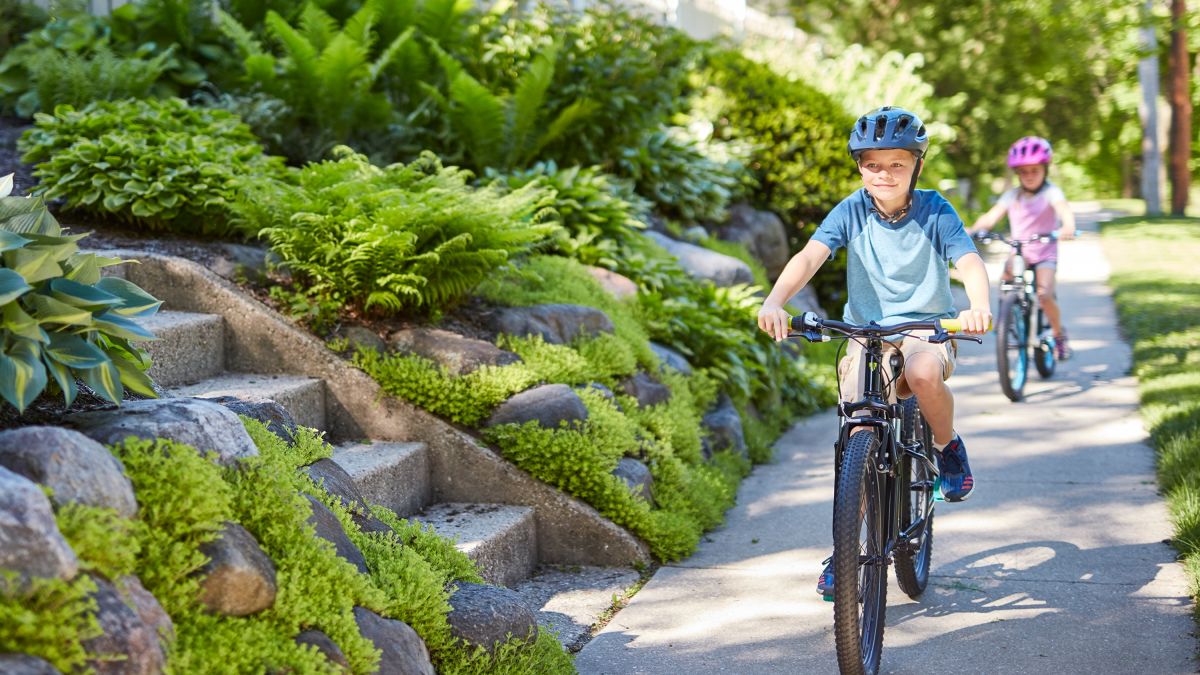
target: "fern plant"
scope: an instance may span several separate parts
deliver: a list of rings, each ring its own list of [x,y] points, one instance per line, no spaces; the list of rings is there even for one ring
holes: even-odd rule
[[[250,183],[238,205],[245,227],[261,230],[286,265],[308,282],[310,292],[381,313],[393,313],[407,309],[429,311],[458,300],[512,256],[538,245],[559,230],[549,207],[552,194],[533,185],[506,193],[493,188],[475,189],[468,184],[469,172],[445,166],[430,153],[411,163],[378,168],[348,148],[338,148],[336,160],[310,165],[301,171],[298,187],[273,181]]]
[[[120,403],[126,388],[149,397],[156,396],[150,381],[143,371],[149,366],[148,356],[133,343],[154,337],[134,319],[154,314],[161,303],[130,282],[112,277],[101,278],[101,268],[122,262],[79,251],[77,242],[86,235],[66,235],[40,199],[11,197],[12,175],[0,179],[0,397],[21,412],[38,396],[52,379],[69,407],[77,392],[77,377],[110,401]]]
[[[229,14],[218,11],[222,32],[235,44],[243,59],[245,87],[282,101],[286,106],[286,114],[271,121],[271,129],[256,130],[262,138],[282,138],[281,145],[273,150],[295,161],[310,161],[322,158],[335,145],[372,134],[386,127],[393,118],[392,106],[378,85],[382,73],[412,37],[411,29],[400,34],[373,57],[376,36],[374,29],[380,6],[378,2],[367,2],[339,28],[336,21],[314,4],[306,4],[295,27],[273,10],[267,12],[265,21],[266,31],[273,39],[279,55],[269,52],[250,31]]]
[[[586,99],[576,99],[555,112],[547,111],[548,89],[552,84],[559,47],[552,44],[537,55],[518,79],[511,94],[495,93],[468,73],[461,64],[439,49],[435,50],[447,76],[447,94],[428,88],[431,97],[442,107],[459,136],[461,154],[465,164],[478,170],[492,169],[506,171],[530,166],[548,144],[561,139],[577,125],[588,118],[595,109],[595,104]]]

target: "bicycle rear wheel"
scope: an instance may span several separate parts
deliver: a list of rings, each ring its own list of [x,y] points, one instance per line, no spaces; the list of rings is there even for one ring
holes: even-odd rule
[[[934,509],[934,472],[931,468],[933,462],[931,433],[920,411],[915,396],[902,402],[903,428],[901,437],[906,445],[918,445],[919,451],[929,463],[924,462],[907,454],[901,455],[897,475],[896,489],[901,497],[901,534],[919,524],[907,539],[898,542],[895,558],[895,569],[898,585],[910,598],[917,599],[927,587],[931,565]]]
[[[997,329],[997,363],[1002,391],[1012,401],[1016,402],[1022,399],[1028,371],[1028,318],[1022,306],[1018,292],[1009,292],[1002,297],[999,309],[999,323]]]
[[[835,638],[839,667],[842,674],[873,674],[878,671],[881,656],[886,606],[887,578],[887,562],[883,554],[886,534],[884,519],[885,487],[882,476],[872,465],[881,438],[872,429],[851,435],[842,457],[834,505],[834,618]]]

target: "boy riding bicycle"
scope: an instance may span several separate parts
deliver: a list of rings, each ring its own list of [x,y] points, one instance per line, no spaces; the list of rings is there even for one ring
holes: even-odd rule
[[[1017,174],[1020,185],[1005,192],[991,209],[978,219],[968,233],[973,236],[989,231],[1008,213],[1012,239],[1027,241],[1022,251],[1028,267],[1035,272],[1038,300],[1050,322],[1055,339],[1056,358],[1063,361],[1071,355],[1055,296],[1055,281],[1058,249],[1056,241],[1042,242],[1033,240],[1040,235],[1050,235],[1061,226],[1061,237],[1069,239],[1075,235],[1074,216],[1061,189],[1046,179],[1053,149],[1047,140],[1034,136],[1020,138],[1010,148],[1006,164]],[[1004,276],[1006,281],[1011,279],[1011,259],[1005,265]]]
[[[989,284],[985,266],[955,209],[936,190],[915,190],[929,141],[924,125],[913,112],[887,105],[860,117],[851,133],[847,149],[858,166],[864,185],[832,209],[804,248],[790,260],[759,311],[758,326],[777,340],[783,340],[789,333],[789,316],[783,305],[802,289],[838,248],[847,248],[848,300],[844,309],[844,322],[890,324],[958,317],[966,334],[984,334],[991,324]],[[915,394],[931,432],[946,501],[963,501],[973,492],[974,482],[963,441],[953,428],[954,397],[945,383],[954,370],[955,346],[931,344],[914,335],[890,344],[903,355],[903,367],[891,391],[902,399]],[[839,368],[842,402],[862,399],[864,385],[858,365],[863,347],[852,339]],[[961,273],[971,308],[956,313],[950,290],[947,262],[952,262]],[[818,584],[818,592],[829,596],[832,591],[832,568],[827,566]]]

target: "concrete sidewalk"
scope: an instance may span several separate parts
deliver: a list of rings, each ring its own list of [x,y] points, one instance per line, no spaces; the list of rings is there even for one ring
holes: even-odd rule
[[[977,483],[975,494],[966,503],[937,505],[931,585],[919,601],[910,600],[891,582],[882,671],[890,673],[1196,673],[1194,626],[1186,578],[1166,540],[1172,533],[1166,508],[1156,491],[1153,456],[1137,411],[1136,381],[1129,375],[1130,349],[1118,336],[1107,280],[1108,268],[1096,236],[1062,244],[1059,291],[1076,355],[1046,382],[1031,374],[1025,403],[1012,404],[999,391],[991,339],[980,346],[963,343],[953,384],[958,406],[956,426],[967,442]],[[799,422],[778,442],[775,463],[758,467],[745,482],[723,528],[710,534],[691,558],[663,568],[576,658],[583,674],[837,673],[832,634],[832,607],[814,592],[815,580],[831,547],[832,449],[837,419],[831,411]],[[1080,214],[1084,230],[1105,214]]]

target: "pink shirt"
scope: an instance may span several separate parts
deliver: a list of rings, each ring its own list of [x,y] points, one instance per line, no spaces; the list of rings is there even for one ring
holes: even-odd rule
[[[1033,195],[1026,194],[1020,187],[1012,188],[1001,196],[999,204],[1007,206],[1007,214],[1012,238],[1022,240],[1054,232],[1059,226],[1057,214],[1053,207],[1054,202],[1066,199],[1062,190],[1053,184],[1047,183],[1044,189]],[[1024,244],[1022,249],[1027,263],[1031,265],[1046,261],[1057,262],[1057,241],[1047,243],[1033,242]]]

